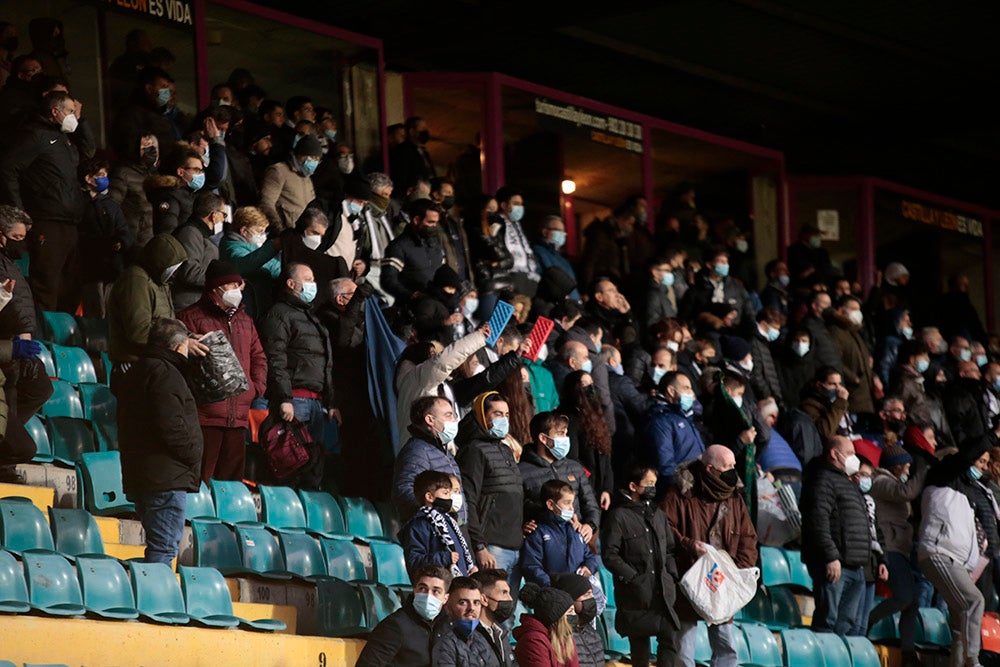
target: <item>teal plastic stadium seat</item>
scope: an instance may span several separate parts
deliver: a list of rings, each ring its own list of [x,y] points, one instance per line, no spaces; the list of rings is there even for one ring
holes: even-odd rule
[[[366,625],[369,631],[373,630],[382,620],[401,607],[398,599],[389,587],[379,584],[360,583],[355,585],[359,591],[365,610]]]
[[[227,523],[258,523],[257,512],[250,490],[241,481],[225,481],[212,479],[209,484],[216,509],[216,514],[219,519]]]
[[[320,544],[325,561],[328,575],[346,581],[367,581],[367,576],[364,561],[357,547],[350,541],[341,539],[321,537]]]
[[[609,570],[602,566],[600,567],[599,574],[599,578],[604,592],[607,598],[606,606],[614,608],[616,607],[613,576]]]
[[[69,667],[62,663],[47,663],[43,664],[39,663],[24,663],[24,667]]]
[[[767,596],[763,588],[758,588],[757,592],[750,602],[737,612],[734,618],[735,621],[742,622],[762,623],[768,625],[773,623],[773,613],[771,601]]]
[[[852,667],[852,661],[848,647],[838,635],[832,633],[820,632],[814,634],[814,639],[819,646],[825,663],[825,667]]]
[[[765,623],[772,630],[777,630],[783,628],[795,628],[802,627],[802,614],[792,590],[785,587],[775,587],[767,589],[771,603],[772,613],[772,619],[770,623]]]
[[[278,536],[281,552],[287,571],[299,577],[312,579],[316,577],[327,575],[327,566],[322,549],[316,539],[310,535],[302,532],[279,531]]]
[[[787,629],[780,632],[785,652],[785,667],[815,667],[825,664],[823,653],[814,633],[806,629]]]
[[[336,498],[342,507],[348,533],[358,537],[385,537],[382,531],[381,521],[376,510],[370,501],[364,498],[341,497]]]
[[[69,616],[81,615],[85,613],[80,587],[72,565],[62,556],[56,553],[36,551],[27,551],[22,554],[22,559],[31,607],[50,615]]]
[[[80,460],[83,454],[96,452],[97,450],[92,428],[89,422],[81,418],[63,417],[48,417],[45,422],[48,435],[53,451],[54,460],[65,465],[72,466]]]
[[[91,513],[98,516],[115,516],[135,512],[135,505],[126,499],[123,488],[120,452],[112,452],[99,452],[83,454],[77,466],[77,474],[85,508]]]
[[[54,550],[54,544],[44,515],[28,498],[14,497],[9,497],[0,500],[0,546],[15,554],[28,550]]]
[[[84,418],[90,420],[94,429],[100,451],[118,450],[118,429],[116,417],[117,409],[117,399],[111,392],[108,386],[98,383],[82,383],[78,386]]]
[[[604,624],[607,641],[605,648],[607,654],[614,658],[621,658],[628,659],[630,655],[630,645],[627,638],[618,633],[615,627],[616,609],[607,606],[604,611],[602,619]]]
[[[80,346],[89,352],[95,354],[108,351],[109,342],[109,323],[107,319],[103,318],[97,318],[80,317],[76,318],[80,334],[81,341]]]
[[[370,545],[373,563],[374,580],[381,584],[388,586],[405,586],[410,585],[411,581],[406,569],[405,558],[403,549],[399,544],[373,541]]]
[[[38,358],[43,364],[46,373],[48,377],[52,378],[56,377],[55,366],[52,355],[48,347],[43,344],[40,352]]]
[[[948,619],[942,611],[936,608],[920,608],[918,612],[917,630],[915,640],[917,648],[946,648],[951,646],[951,633]]]
[[[45,328],[46,339],[51,341],[61,346],[79,346],[82,342],[82,337],[80,333],[78,323],[74,316],[68,313],[48,311],[43,311],[42,315]]]
[[[197,622],[210,627],[242,627],[246,629],[273,631],[285,630],[286,626],[284,622],[274,619],[247,620],[234,616],[230,593],[222,573],[212,568],[178,566],[181,579],[181,586],[188,615]]]
[[[291,528],[306,529],[306,520],[304,508],[294,489],[288,487],[259,485],[258,489],[261,495],[262,513],[262,521],[270,527],[285,529]]]
[[[224,574],[233,574],[246,573],[248,569],[244,567],[236,536],[228,526],[217,519],[203,518],[190,521],[193,539],[193,561],[195,566],[202,567],[213,567],[219,570]]]
[[[31,461],[50,464],[54,459],[52,447],[44,424],[38,415],[34,415],[26,422],[25,427],[36,446],[36,454]]]
[[[897,613],[893,615],[882,619],[875,623],[869,630],[868,636],[870,640],[877,643],[898,640],[900,637],[898,627],[900,614]]]
[[[211,493],[208,486],[202,480],[198,493],[188,493],[186,501],[186,519],[190,521],[197,518],[216,518],[216,513],[214,504]]]
[[[317,608],[321,635],[332,637],[356,637],[368,632],[365,616],[365,608],[358,591],[351,583],[332,577],[318,579],[316,583],[317,597]]]
[[[136,607],[129,579],[124,567],[116,558],[100,555],[76,557],[76,567],[82,590],[84,606],[88,611],[104,618],[124,620],[138,618],[139,613]]]
[[[0,613],[25,613],[31,610],[23,570],[19,562],[8,552],[0,549]]]
[[[41,406],[41,414],[45,417],[62,417],[83,418],[82,404],[76,388],[69,382],[62,380],[52,380],[53,393],[47,401]]]
[[[65,509],[48,507],[49,524],[57,551],[65,555],[74,557],[82,555],[101,555],[105,553],[103,541],[99,528],[93,516],[84,509]]]
[[[749,650],[749,663],[759,667],[782,667],[782,657],[781,650],[772,632],[765,626],[758,624],[742,624],[739,628],[745,637],[746,643]]]
[[[398,540],[398,535],[402,525],[397,506],[389,501],[376,501],[374,505],[381,521],[383,535],[387,538],[394,540]]]
[[[761,580],[764,586],[768,587],[786,585],[793,583],[788,563],[782,550],[775,547],[761,546],[759,550],[761,567]]]
[[[347,531],[342,508],[335,498],[328,493],[320,491],[311,491],[299,490],[298,493],[305,511],[307,527],[309,531],[326,535],[346,534]]]
[[[0,667],[20,667],[20,666],[12,662],[4,660],[0,660]]]
[[[110,359],[109,353],[105,351],[100,352],[98,357],[101,370],[101,377],[98,379],[104,384],[109,385],[110,379],[110,375],[113,365]]]
[[[864,637],[843,637],[844,640],[847,645],[852,661],[853,667],[880,667],[881,663],[879,656],[870,640]]]
[[[703,620],[698,620],[696,630],[696,643],[694,660],[697,665],[709,665],[712,657],[712,651],[709,638],[707,625]]]
[[[239,524],[234,526],[243,566],[247,569],[259,575],[271,578],[291,578],[287,570],[277,536],[262,525]]]
[[[789,568],[791,580],[791,585],[803,591],[811,594],[813,590],[813,583],[807,567],[802,561],[800,551],[792,550],[784,550],[784,555]]]
[[[97,377],[93,363],[89,356],[82,348],[58,345],[52,344],[51,350],[55,366],[56,378],[74,383],[97,383]]]
[[[145,563],[134,561],[127,562],[134,598],[140,615],[143,619],[164,624],[185,624],[189,621],[179,583],[170,566],[162,563]]]
[[[747,665],[751,663],[751,657],[750,648],[739,624],[734,624],[732,631],[732,637],[734,642],[737,655],[737,662],[741,665]]]

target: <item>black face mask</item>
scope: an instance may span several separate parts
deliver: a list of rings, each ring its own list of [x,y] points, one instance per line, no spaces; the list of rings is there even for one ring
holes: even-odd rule
[[[512,600],[501,600],[497,602],[497,608],[492,612],[495,622],[502,623],[506,621],[513,615],[515,608],[515,602]]]
[[[905,430],[906,426],[905,420],[896,418],[886,420],[885,425],[886,429],[892,432],[897,434],[901,434]]]
[[[579,627],[578,624],[578,614],[567,614],[566,618],[571,628]]]
[[[435,498],[432,505],[434,508],[444,513],[450,512],[452,507],[453,502],[451,498]]]
[[[455,203],[455,196],[448,196],[443,198],[441,205],[445,210],[451,209]]]
[[[735,468],[718,473],[719,477],[722,482],[728,486],[735,487],[738,481],[738,474]]]
[[[431,227],[426,227],[422,226],[415,229],[418,235],[424,238],[431,238],[437,234],[437,226]]]
[[[581,388],[581,393],[583,397],[591,399],[597,397],[597,390],[596,386],[592,384]]]
[[[649,487],[641,487],[640,495],[640,499],[643,500],[652,502],[656,496],[656,486],[651,486]]]
[[[430,134],[428,130],[422,130],[417,133],[417,139],[418,143],[422,144],[426,144],[429,140]]]
[[[141,153],[141,161],[144,166],[150,169],[154,168],[158,159],[158,152],[156,147],[150,146],[143,149]]]
[[[591,623],[597,614],[597,601],[591,597],[582,601],[582,609],[577,613],[578,628]]]
[[[26,240],[14,240],[7,237],[4,249],[5,254],[12,260],[20,260],[26,251]]]

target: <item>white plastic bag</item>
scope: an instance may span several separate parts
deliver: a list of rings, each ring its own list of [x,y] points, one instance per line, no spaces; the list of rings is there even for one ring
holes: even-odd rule
[[[697,560],[681,579],[681,588],[690,601],[695,610],[710,625],[722,624],[731,619],[741,609],[752,600],[756,593],[759,569],[755,567],[743,569],[737,568],[729,554],[719,550],[706,543],[705,547],[706,553]]]

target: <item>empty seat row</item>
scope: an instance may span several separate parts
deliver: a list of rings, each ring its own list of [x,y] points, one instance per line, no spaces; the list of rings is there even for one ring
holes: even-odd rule
[[[812,579],[807,568],[801,559],[801,552],[762,545],[759,549],[761,580],[764,586],[772,587],[777,586],[787,586],[810,593],[812,592]]]
[[[36,415],[29,420],[25,426],[36,445],[36,454],[32,461],[39,463],[55,463],[71,466],[79,462],[85,453],[117,451],[117,426],[113,424],[108,426],[82,418],[62,417],[54,417],[40,418]]]
[[[48,508],[49,518],[47,523],[43,512],[26,498],[10,497],[0,499],[0,546],[15,554],[30,550],[41,550],[56,551],[70,558],[80,555],[104,555],[105,549],[101,533],[94,517],[84,509]]]
[[[256,630],[278,631],[286,629],[285,623],[273,619],[247,620],[234,616],[229,590],[221,573],[211,568],[180,567],[180,585],[169,566],[130,561],[124,565],[112,557],[97,555],[76,557],[76,567],[60,554],[40,551],[26,551],[21,554],[22,564],[8,551],[0,550],[0,610],[9,613],[25,613],[33,610],[56,616],[94,615],[101,618],[125,620],[141,618],[158,623],[181,624],[193,621],[208,627],[239,627]]]
[[[107,320],[103,318],[94,318],[78,317],[62,312],[44,311],[42,315],[41,323],[42,327],[41,338],[65,346],[82,347],[92,353],[99,353],[108,350],[109,338],[109,325]]]

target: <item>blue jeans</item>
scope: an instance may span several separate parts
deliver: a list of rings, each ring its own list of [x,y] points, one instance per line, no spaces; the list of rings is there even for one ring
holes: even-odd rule
[[[919,602],[918,595],[918,578],[923,578],[919,571],[914,568],[908,556],[898,552],[887,552],[886,557],[889,574],[888,584],[893,596],[883,601],[870,612],[869,625],[900,611],[899,629],[901,650],[913,651]]]
[[[326,419],[326,413],[319,399],[293,397],[292,402],[294,415],[296,419],[305,425],[311,437],[313,442],[321,446],[324,440],[324,431]]]
[[[185,522],[187,493],[183,491],[167,491],[155,493],[133,495],[137,512],[140,516],[145,534],[146,547],[145,552],[145,563],[164,563],[170,566],[173,559],[177,556]]]
[[[852,628],[866,587],[864,572],[863,568],[842,568],[840,578],[834,583],[829,583],[826,579],[825,566],[818,568],[809,567],[814,584],[814,595],[816,607],[812,622],[812,631],[833,632],[841,636],[847,636]]]
[[[708,626],[708,635],[712,652],[711,667],[737,667],[738,661],[736,645],[733,633],[734,624],[730,622],[725,624]],[[678,648],[680,663],[685,667],[694,667],[697,642],[697,624],[681,621],[678,636]]]
[[[508,574],[508,582],[510,586],[512,594],[519,590],[520,576],[519,568],[516,567],[519,561],[519,551],[505,548],[493,545],[488,545],[487,549],[491,555],[495,558],[497,563],[496,568],[505,570]]]
[[[852,627],[848,634],[851,636],[867,636],[868,622],[869,616],[874,605],[875,587],[875,583],[866,583],[865,588],[860,599],[858,609],[853,620]]]

